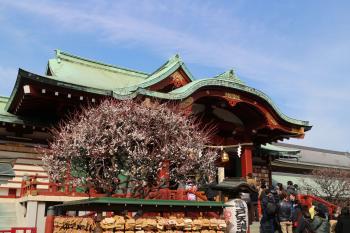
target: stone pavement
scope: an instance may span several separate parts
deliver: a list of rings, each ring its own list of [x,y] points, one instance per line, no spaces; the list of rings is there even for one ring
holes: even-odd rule
[[[258,222],[253,222],[252,226],[251,224],[250,227],[250,233],[259,233],[259,229],[260,223]]]

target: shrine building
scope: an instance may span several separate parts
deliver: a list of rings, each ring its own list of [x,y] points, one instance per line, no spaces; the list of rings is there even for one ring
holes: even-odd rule
[[[271,184],[271,156],[265,156],[260,153],[262,147],[269,147],[269,143],[276,142],[291,138],[303,138],[306,132],[312,128],[309,122],[291,118],[282,113],[270,98],[263,92],[247,85],[231,69],[212,78],[200,79],[193,76],[178,54],[172,57],[152,73],[147,73],[106,64],[56,50],[56,56],[48,61],[45,74],[37,74],[19,68],[15,85],[9,97],[0,97],[0,200],[12,200],[8,211],[20,208],[26,225],[38,227],[38,232],[43,232],[40,227],[44,220],[38,217],[29,219],[28,215],[44,216],[48,203],[55,204],[68,200],[73,200],[84,197],[68,190],[63,193],[53,189],[42,163],[41,157],[36,147],[46,147],[50,138],[49,129],[83,105],[98,103],[106,98],[114,98],[118,100],[133,99],[177,103],[187,115],[193,114],[201,119],[203,124],[214,124],[217,129],[210,146],[219,148],[225,157],[222,161],[218,162],[218,182],[225,182],[230,186],[230,180],[245,177],[251,172],[259,179],[263,178]],[[33,176],[37,179],[36,194],[27,195],[23,181]],[[21,221],[18,216],[3,221],[13,221],[17,223]]]

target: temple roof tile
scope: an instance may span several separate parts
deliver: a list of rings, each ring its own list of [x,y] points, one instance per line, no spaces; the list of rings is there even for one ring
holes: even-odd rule
[[[101,63],[76,56],[57,50],[56,51],[56,57],[49,60],[46,74],[51,78],[56,80],[70,83],[84,86],[109,90],[116,88],[122,88],[142,83],[149,75],[145,73],[115,66]]]
[[[178,54],[174,56],[161,66],[157,70],[150,74],[101,63],[76,56],[57,50],[55,58],[49,60],[47,71],[46,75],[38,75],[19,69],[18,76],[16,83],[6,108],[8,110],[14,96],[18,89],[22,79],[29,80],[46,84],[62,87],[79,91],[106,96],[112,96],[118,99],[129,99],[141,95],[170,100],[183,100],[189,97],[200,89],[206,88],[208,90],[213,87],[225,88],[229,90],[247,93],[254,96],[267,103],[281,119],[288,123],[298,125],[306,130],[312,128],[307,121],[296,120],[285,115],[279,109],[266,94],[254,88],[248,86],[241,80],[236,75],[232,69],[227,71],[212,78],[195,80],[194,78]],[[149,87],[162,81],[180,69],[188,77],[187,84],[167,93],[150,90]]]

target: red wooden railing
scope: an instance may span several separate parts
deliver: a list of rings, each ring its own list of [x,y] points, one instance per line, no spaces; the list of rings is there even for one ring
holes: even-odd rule
[[[29,227],[14,227],[8,230],[0,230],[0,233],[35,233],[37,232],[37,228]]]
[[[22,181],[21,186],[20,197],[22,197],[28,195],[34,195],[57,196],[66,196],[89,197],[95,197],[102,196],[105,194],[100,194],[95,191],[94,189],[81,186],[77,187],[76,185],[69,184],[69,182],[65,183],[45,182],[43,182],[37,181],[35,176],[31,176],[29,181]],[[82,190],[86,190],[86,192],[83,192],[79,191],[79,187]],[[44,187],[48,187],[46,188],[38,188],[38,186]]]
[[[98,193],[92,188],[81,186],[78,187],[74,185],[66,183],[42,182],[38,182],[35,176],[31,176],[29,181],[22,181],[21,188],[20,197],[28,195],[34,195],[57,196],[65,196],[88,197],[99,197],[104,196],[107,194]],[[203,192],[188,190],[181,189],[175,190],[171,190],[167,188],[162,189],[155,189],[150,191],[145,199],[156,199],[179,200],[187,200],[188,193],[192,193],[196,195],[196,199],[199,201],[207,201],[207,198]],[[127,194],[113,194],[112,196],[121,198],[130,197],[130,194],[126,193]],[[46,188],[37,188],[40,186],[48,187]],[[79,189],[87,191],[84,192],[78,191]],[[142,198],[137,196],[136,196],[136,198]]]
[[[66,183],[41,182],[37,182],[35,176],[30,177],[30,181],[23,181],[21,187],[20,197],[30,194],[33,195],[60,196],[92,197],[98,197],[105,196],[105,194],[98,193],[92,188],[83,187],[79,187]],[[156,189],[150,191],[145,199],[154,199],[177,200],[187,200],[188,193],[192,193],[196,195],[197,201],[206,201],[207,199],[203,192],[196,192],[194,191],[181,189],[177,190],[171,190],[167,188],[162,189]],[[299,194],[298,198],[302,204],[311,208],[312,202],[316,202],[321,203],[327,207],[329,211],[329,213],[333,213],[337,206],[321,198],[315,196]],[[113,197],[121,197],[119,198],[131,197],[127,194],[114,194]],[[258,202],[259,214],[261,217],[261,206]],[[81,188],[83,190],[88,190],[85,192],[79,192],[77,188]],[[39,186],[45,186],[48,188],[36,188]]]
[[[313,202],[317,202],[322,204],[326,206],[327,207],[330,214],[334,213],[337,208],[337,206],[321,198],[311,195],[307,195],[299,194],[299,196],[298,197],[302,205],[305,205],[309,207],[310,208],[312,206]]]

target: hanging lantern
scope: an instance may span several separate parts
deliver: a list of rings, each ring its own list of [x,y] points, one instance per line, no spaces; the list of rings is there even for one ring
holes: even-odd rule
[[[224,150],[222,150],[221,159],[222,162],[228,162],[229,160],[229,154]]]

